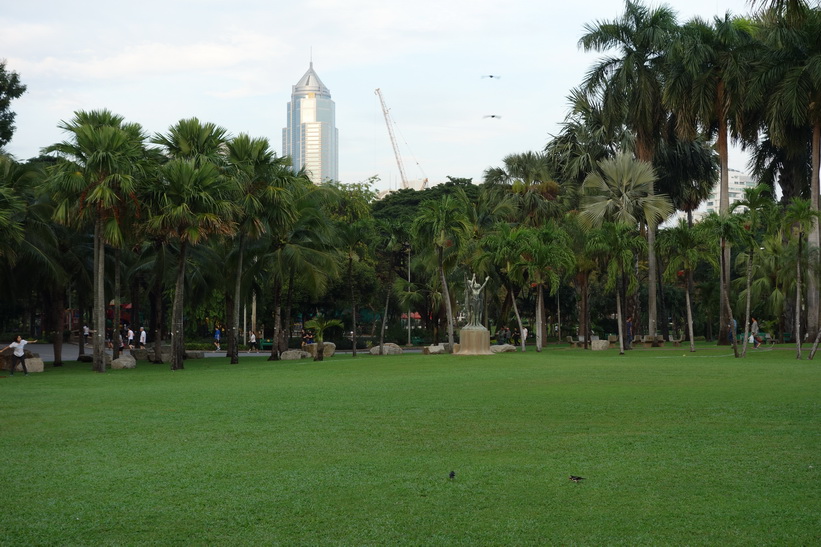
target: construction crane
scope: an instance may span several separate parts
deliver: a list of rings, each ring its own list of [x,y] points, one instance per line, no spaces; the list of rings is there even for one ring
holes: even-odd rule
[[[383,112],[389,135],[402,181],[402,188],[405,189],[409,188],[408,181],[404,169],[401,157],[393,130],[392,123],[389,110],[386,105],[383,97],[379,88],[376,88],[375,93],[379,98]]]

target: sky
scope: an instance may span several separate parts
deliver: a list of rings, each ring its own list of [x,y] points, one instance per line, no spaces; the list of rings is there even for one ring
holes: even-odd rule
[[[559,132],[568,110],[567,96],[602,55],[577,47],[586,25],[619,17],[625,6],[618,0],[578,0],[570,2],[519,0],[415,0],[305,0],[296,2],[243,0],[146,0],[126,3],[92,0],[61,2],[0,0],[0,56],[29,89],[11,104],[17,129],[6,150],[22,161],[39,154],[40,149],[66,138],[57,125],[78,110],[108,109],[142,125],[149,134],[163,133],[179,120],[194,117],[223,126],[233,135],[246,133],[254,137],[267,137],[276,153],[282,155],[282,133],[292,89],[311,63],[334,99],[339,140],[339,180],[348,184],[379,177],[375,188],[386,191],[402,185],[376,89],[380,88],[390,112],[407,179],[428,179],[432,185],[454,177],[467,177],[479,183],[486,168],[500,166],[505,155],[541,150],[551,137]],[[708,19],[728,12],[741,15],[750,11],[746,0],[670,0],[681,23],[695,16]],[[747,154],[733,149],[729,167],[746,171]]]

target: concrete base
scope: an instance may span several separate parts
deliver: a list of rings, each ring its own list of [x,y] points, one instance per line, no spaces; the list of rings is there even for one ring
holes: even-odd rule
[[[492,355],[490,348],[490,332],[482,326],[477,327],[466,327],[460,330],[460,342],[457,354],[462,355]]]
[[[592,340],[590,343],[592,351],[600,351],[609,349],[610,345],[609,340]]]

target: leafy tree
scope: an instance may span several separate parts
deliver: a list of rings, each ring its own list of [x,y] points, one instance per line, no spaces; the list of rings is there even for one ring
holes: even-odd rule
[[[179,244],[179,253],[172,314],[172,355],[171,370],[183,369],[184,347],[184,320],[183,309],[187,253],[189,246],[201,244],[211,236],[220,234],[229,235],[235,231],[236,206],[232,201],[227,181],[213,164],[205,162],[198,166],[196,160],[173,159],[162,167],[161,174],[149,190],[148,197],[153,212],[147,223],[148,230],[153,233],[168,234],[169,238]]]
[[[324,332],[329,329],[337,327],[341,328],[344,326],[341,320],[335,319],[329,319],[319,315],[318,316],[306,322],[305,326],[310,329],[314,329],[315,333],[315,340],[318,345],[314,361],[324,361]]]
[[[89,224],[93,226],[94,253],[93,340],[93,369],[98,372],[105,372],[103,349],[103,338],[105,331],[105,243],[121,247],[124,237],[118,213],[124,200],[135,200],[137,189],[135,174],[141,169],[145,157],[144,144],[145,136],[139,124],[125,123],[123,118],[106,110],[94,111],[78,111],[70,122],[61,122],[59,127],[69,134],[69,139],[46,148],[44,152],[57,154],[62,159],[52,168],[50,185],[56,204],[54,217],[59,222],[77,227]]]
[[[635,255],[643,251],[646,243],[638,232],[636,223],[615,222],[603,225],[600,230],[595,230],[588,241],[588,249],[600,262],[599,268],[607,273],[606,290],[616,290],[616,316],[618,324],[619,342],[621,356],[625,351],[624,340],[625,336],[622,303],[622,294],[627,295],[635,291],[638,285],[635,275],[630,275],[632,263]]]
[[[743,108],[750,76],[750,67],[756,51],[751,22],[742,18],[734,18],[727,14],[722,18],[716,17],[711,25],[698,17],[686,23],[671,46],[667,67],[667,81],[664,92],[664,101],[677,115],[677,130],[686,137],[691,137],[702,131],[711,137],[715,135],[720,167],[719,213],[729,212],[729,162],[728,141],[732,128],[734,136],[738,136],[743,117]],[[728,267],[721,281],[721,295],[729,291],[730,272]],[[721,340],[725,340],[724,331],[730,319],[721,315]],[[725,264],[729,263],[729,254],[723,258]],[[725,252],[729,253],[729,246],[724,245]]]
[[[795,326],[796,352],[796,358],[801,359],[802,351],[801,347],[802,341],[801,329],[802,293],[802,269],[806,267],[802,261],[803,257],[802,248],[805,235],[821,217],[821,213],[813,209],[809,200],[796,198],[786,209],[784,219],[785,225],[794,229],[797,242],[796,283]],[[812,250],[817,252],[817,248]]]
[[[588,71],[583,86],[586,92],[600,99],[604,125],[612,129],[624,125],[635,135],[635,152],[638,159],[649,163],[653,161],[666,115],[662,100],[663,84],[663,70],[669,45],[678,30],[674,12],[667,6],[649,8],[630,0],[625,1],[625,13],[618,19],[585,26],[585,33],[578,43],[586,50],[607,51],[615,49],[619,54],[606,57]],[[648,219],[648,331],[654,335],[657,329],[657,267],[655,249],[656,224]],[[655,193],[652,183],[650,193]]]
[[[454,341],[453,320],[453,311],[448,288],[446,266],[446,255],[459,248],[461,244],[470,232],[470,228],[466,208],[467,198],[465,194],[455,196],[447,195],[438,201],[427,201],[421,204],[419,213],[412,225],[412,233],[417,246],[434,249],[439,276],[442,287],[442,294],[447,314],[449,351],[452,351]]]
[[[692,226],[682,218],[676,226],[660,231],[658,241],[659,249],[669,256],[664,274],[668,281],[673,281],[684,276],[685,299],[689,342],[691,352],[695,352],[692,305],[692,299],[693,275],[700,262],[713,260],[707,240],[699,234],[699,230]]]
[[[16,114],[10,110],[10,105],[11,101],[20,97],[25,93],[27,87],[20,82],[19,73],[7,70],[5,60],[0,60],[0,149],[2,149],[11,139],[15,129],[14,121]]]

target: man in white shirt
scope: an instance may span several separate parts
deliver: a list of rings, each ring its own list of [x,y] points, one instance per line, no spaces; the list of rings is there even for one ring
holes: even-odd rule
[[[12,365],[10,373],[13,377],[17,364],[21,364],[25,375],[28,376],[28,373],[25,362],[25,357],[24,348],[26,344],[38,342],[36,340],[28,341],[23,339],[19,334],[15,341],[8,345],[7,347],[0,351],[4,351],[10,348],[13,349]]]
[[[134,349],[134,334],[133,330],[129,327],[128,326],[127,337],[127,342],[129,349]]]
[[[139,344],[140,349],[145,349],[147,338],[147,334],[143,327],[140,327]]]

